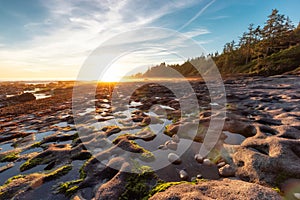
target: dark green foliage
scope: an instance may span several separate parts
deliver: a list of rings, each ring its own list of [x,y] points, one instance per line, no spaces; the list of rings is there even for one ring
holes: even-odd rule
[[[297,69],[300,65],[299,56],[300,58],[300,22],[296,29],[289,18],[279,13],[278,9],[273,9],[267,20],[263,26],[255,26],[254,24],[250,24],[247,31],[240,37],[238,42],[232,41],[225,44],[222,54],[218,52],[209,55],[215,63],[222,75],[231,74],[238,74],[267,75],[265,76],[280,74]],[[176,77],[175,73],[171,73],[173,68],[185,77],[199,77],[201,76],[197,70],[199,67],[203,68],[212,65],[210,59],[203,55],[199,56],[201,57],[191,59],[180,65],[166,65],[164,62],[157,66],[150,67],[143,75],[139,74],[139,78],[157,77],[172,78]]]

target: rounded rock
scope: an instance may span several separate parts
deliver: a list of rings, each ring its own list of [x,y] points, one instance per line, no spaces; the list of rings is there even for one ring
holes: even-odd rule
[[[226,164],[226,162],[221,162],[217,164],[217,167],[220,168],[225,166]]]
[[[181,179],[183,180],[187,180],[188,178],[188,173],[184,170],[180,170],[179,174]]]
[[[196,178],[197,176],[197,179],[200,179],[204,177],[200,174],[197,174]]]
[[[165,145],[168,149],[175,150],[173,151],[177,150],[177,145],[178,147],[177,143],[173,142],[175,141],[170,140],[171,141],[167,141],[165,144]]]
[[[212,166],[212,162],[208,159],[207,158],[203,160],[203,164],[206,165],[210,166],[211,164]]]
[[[194,157],[197,162],[199,163],[203,163],[204,158],[199,154],[196,154]]]
[[[173,164],[180,164],[182,162],[180,158],[177,154],[173,153],[169,153],[168,156],[169,163],[170,162]]]
[[[180,137],[179,139],[178,135],[174,134],[172,137],[172,141],[176,143],[179,143],[180,141]]]

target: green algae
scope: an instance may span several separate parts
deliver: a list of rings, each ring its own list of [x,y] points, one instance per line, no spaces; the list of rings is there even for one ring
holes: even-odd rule
[[[30,169],[42,163],[44,159],[40,158],[31,158],[33,159],[29,159],[20,166],[20,171],[22,172],[26,170]]]
[[[17,160],[19,157],[19,151],[12,151],[14,152],[9,152],[1,158],[0,162],[11,162]]]

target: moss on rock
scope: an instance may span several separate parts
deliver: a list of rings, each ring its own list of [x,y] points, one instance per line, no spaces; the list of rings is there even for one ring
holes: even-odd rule
[[[20,166],[20,171],[22,172],[26,170],[30,169],[42,163],[43,161],[43,159],[41,158],[31,158],[33,159],[29,159]]]
[[[78,180],[74,180],[66,182],[59,184],[58,189],[57,187],[57,192],[65,194],[66,196],[70,196],[72,195],[78,190],[79,186],[77,184],[81,183],[84,180],[82,179],[76,179]]]
[[[127,183],[125,187],[125,192],[118,198],[121,200],[134,200],[147,199],[148,194],[152,187],[150,183],[152,180],[156,181],[157,178],[153,171],[150,167],[146,166],[141,166],[135,169],[139,171],[136,171],[141,173],[135,173],[128,177],[126,181]]]
[[[0,162],[9,162],[17,160],[19,157],[19,151],[14,151],[10,152],[6,153],[8,154],[4,154],[0,160]]]

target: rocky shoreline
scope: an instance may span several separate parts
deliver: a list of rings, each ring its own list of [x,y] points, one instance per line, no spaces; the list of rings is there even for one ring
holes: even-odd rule
[[[180,104],[181,99],[189,100],[191,96],[185,96],[179,99],[167,88],[159,84],[150,83],[140,87],[129,97],[125,91],[134,85],[132,83],[112,84],[99,84],[96,90],[81,96],[77,108],[72,102],[73,82],[64,82],[43,85],[43,91],[48,91],[51,96],[41,99],[34,99],[32,95],[24,97],[3,97],[0,112],[0,195],[1,199],[149,199],[300,199],[300,77],[295,75],[284,75],[269,77],[243,77],[227,78],[224,82],[226,93],[226,103],[222,105],[210,101],[209,92],[203,81],[190,81],[201,111],[193,113],[194,105],[187,106],[188,113],[181,113]],[[214,148],[207,156],[203,157],[199,154],[199,150],[204,141],[212,116],[225,121],[221,134]],[[1,86],[2,96],[12,91],[9,84]],[[112,87],[119,91],[117,102],[112,102]],[[210,112],[213,106],[226,112],[226,116]],[[28,91],[28,85],[16,84],[19,92]],[[180,89],[183,85],[179,82],[174,82],[171,86]],[[29,86],[33,89],[41,86]]]

